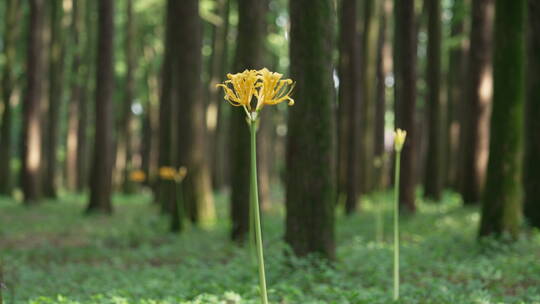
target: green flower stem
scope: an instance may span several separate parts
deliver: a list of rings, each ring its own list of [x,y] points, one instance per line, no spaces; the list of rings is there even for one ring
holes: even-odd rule
[[[400,284],[399,277],[399,193],[400,165],[401,151],[396,151],[395,170],[394,195],[394,267],[393,271],[394,293],[394,300],[397,300],[399,297],[399,288]]]
[[[261,304],[268,304],[268,300],[266,287],[266,283],[264,261],[261,226],[258,195],[256,151],[256,121],[250,118],[249,122],[251,139],[250,147],[251,153],[250,193],[251,199],[250,199],[252,210],[251,214],[254,218],[254,227],[255,233],[257,254],[258,258],[259,278],[261,297]]]

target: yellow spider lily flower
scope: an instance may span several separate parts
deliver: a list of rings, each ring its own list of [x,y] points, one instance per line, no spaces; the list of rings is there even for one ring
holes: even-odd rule
[[[231,74],[227,74],[228,80],[221,84],[217,84],[217,87],[223,87],[225,95],[224,99],[228,101],[231,105],[236,106],[242,106],[246,110],[246,114],[251,112],[251,103],[252,97],[256,95],[256,83],[258,80],[257,71],[253,70],[246,70],[241,73]]]
[[[281,79],[283,75],[279,73],[272,72],[265,68],[263,68],[257,72],[260,80],[256,85],[258,89],[256,96],[258,100],[256,110],[258,111],[262,109],[264,105],[275,105],[287,100],[289,106],[294,105],[294,101],[290,96],[295,84],[291,79]]]
[[[146,175],[144,171],[139,170],[135,170],[130,173],[129,179],[134,182],[144,182],[146,178]]]
[[[395,150],[399,152],[401,151],[405,142],[407,133],[406,131],[398,128],[395,132],[394,142]]]

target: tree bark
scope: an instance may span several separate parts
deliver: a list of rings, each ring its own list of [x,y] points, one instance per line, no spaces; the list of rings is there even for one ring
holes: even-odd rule
[[[125,35],[125,48],[126,72],[125,79],[124,96],[119,127],[118,142],[116,160],[116,166],[117,184],[125,194],[133,192],[133,185],[129,178],[129,173],[132,169],[132,148],[133,124],[134,122],[131,108],[135,95],[135,77],[136,53],[135,46],[136,32],[133,8],[133,0],[127,0],[126,14]]]
[[[77,150],[79,142],[78,136],[79,114],[79,104],[81,101],[81,85],[82,87],[81,58],[82,49],[80,46],[80,35],[82,31],[82,25],[81,18],[82,6],[80,0],[72,0],[71,31],[71,41],[74,45],[72,66],[71,67],[71,85],[70,100],[68,106],[68,119],[67,128],[66,151],[66,186],[68,190],[75,191],[77,188],[77,156]]]
[[[473,4],[469,60],[468,81],[466,101],[463,113],[465,119],[463,127],[463,153],[461,194],[465,204],[474,204],[480,201],[484,186],[487,162],[490,151],[489,144],[489,120],[490,116],[493,80],[492,69],[492,50],[493,20],[494,8],[492,0],[474,0]]]
[[[47,127],[48,127],[45,149],[47,148],[45,166],[44,191],[44,195],[49,198],[56,198],[57,194],[57,162],[57,154],[59,131],[59,117],[63,94],[64,81],[63,77],[64,67],[64,59],[65,53],[64,49],[63,20],[64,16],[62,0],[52,0],[50,5],[51,13],[51,30],[49,72],[49,96],[48,119]]]
[[[209,164],[206,160],[206,148],[204,110],[204,102],[202,98],[202,86],[201,82],[202,58],[200,50],[202,43],[202,31],[199,13],[199,2],[195,0],[187,0],[177,7],[175,18],[178,19],[178,26],[175,30],[175,43],[178,43],[177,62],[175,68],[178,76],[176,84],[178,88],[178,105],[176,115],[178,122],[177,131],[178,148],[176,162],[177,166],[187,166],[188,174],[183,184],[183,192],[187,209],[187,213],[191,221],[195,223],[207,223],[213,221],[215,216],[215,211],[211,183],[211,177],[209,169]]]
[[[227,159],[223,154],[227,154],[226,143],[220,138],[228,131],[225,129],[221,129],[223,122],[219,120],[223,119],[221,107],[226,105],[216,85],[220,82],[226,73],[228,49],[229,20],[230,4],[230,0],[215,0],[216,8],[216,13],[221,19],[221,23],[212,26],[212,53],[210,62],[210,81],[207,89],[208,93],[208,100],[207,113],[210,124],[208,129],[209,143],[208,151],[209,157],[212,161],[212,183],[215,190],[219,190],[223,188],[227,179],[224,174],[224,163]]]
[[[45,19],[45,6],[43,0],[30,0],[30,18],[29,37],[27,51],[27,80],[26,95],[22,105],[23,117],[22,158],[22,165],[21,180],[25,203],[30,204],[37,203],[41,197],[41,147],[40,112],[42,100],[42,88],[45,77],[44,72],[44,60],[42,52],[44,44],[43,35],[43,31]]]
[[[87,208],[87,212],[95,212],[112,213],[112,205],[111,201],[112,183],[113,150],[114,140],[113,105],[114,75],[113,65],[114,13],[113,0],[99,0],[98,5],[98,47],[97,62],[96,85],[96,114],[95,135],[94,152],[90,185],[90,200]]]
[[[540,228],[540,136],[538,130],[540,130],[540,93],[538,89],[540,86],[540,2],[533,0],[528,0],[528,35],[527,44],[528,48],[527,67],[527,87],[525,136],[524,181],[524,206],[525,216],[531,226]]]
[[[447,77],[447,102],[448,106],[446,118],[446,135],[444,147],[446,158],[445,173],[443,184],[452,188],[459,191],[458,182],[461,170],[463,144],[460,144],[463,128],[464,105],[463,98],[465,97],[466,75],[466,63],[468,39],[463,37],[465,32],[465,21],[467,19],[466,5],[465,0],[455,0],[452,9],[451,31],[450,38],[455,42],[449,46],[449,59]]]
[[[424,196],[429,199],[436,201],[441,200],[442,186],[442,165],[442,161],[443,157],[442,152],[442,128],[444,121],[442,121],[442,111],[447,109],[442,109],[441,94],[441,37],[442,33],[441,18],[441,0],[425,0],[427,5],[428,23],[427,69],[426,73],[427,91],[427,104],[428,140],[425,172],[424,191]]]
[[[290,32],[290,44],[291,78],[296,81],[295,94],[296,105],[290,108],[288,122],[286,189],[286,226],[285,239],[297,256],[316,254],[331,259],[335,257],[335,235],[334,203],[335,199],[334,148],[334,93],[332,52],[334,48],[334,39],[333,28],[335,20],[335,8],[332,0],[290,0],[291,27]]]
[[[338,182],[339,195],[345,196],[345,210],[346,214],[351,214],[355,211],[360,192],[360,125],[361,95],[359,83],[360,83],[360,38],[357,30],[358,26],[357,13],[357,0],[344,0],[341,4],[340,28],[339,41],[340,54],[339,59],[339,77],[340,81],[339,92],[338,120],[339,132],[338,138],[339,142],[338,149],[339,153],[338,164]]]
[[[0,194],[11,196],[12,188],[11,156],[12,142],[13,110],[11,104],[13,92],[15,86],[14,63],[16,59],[16,45],[19,32],[19,27],[20,5],[19,0],[7,0],[5,10],[5,28],[3,44],[3,50],[5,62],[2,77],[2,98],[3,110],[0,128]]]
[[[231,168],[230,172],[231,188],[231,210],[232,228],[231,235],[232,239],[238,242],[245,241],[249,228],[249,207],[250,189],[249,187],[250,169],[246,162],[250,156],[250,135],[248,126],[246,123],[246,115],[243,109],[239,107],[236,107],[231,110],[230,121],[230,149],[229,151]],[[246,69],[258,69],[262,67],[264,47],[265,17],[266,9],[264,5],[265,1],[255,0],[240,0],[238,3],[238,10],[239,16],[237,44],[234,57],[234,73],[242,71]]]
[[[414,0],[395,0],[394,5],[395,19],[394,26],[394,58],[395,92],[395,127],[407,130],[407,139],[403,148],[401,165],[400,196],[399,200],[401,205],[411,212],[415,212],[415,192],[417,177],[417,157],[418,141],[416,129],[416,121],[415,117],[416,107],[416,67],[417,33]]]
[[[503,0],[496,0],[494,59],[494,79],[493,108],[491,124],[490,152],[487,173],[486,187],[483,199],[481,223],[479,233],[482,237],[490,235],[500,236],[506,234],[517,237],[522,212],[521,199],[521,154],[523,125],[524,75],[524,48],[525,16],[526,0],[509,1]]]
[[[174,167],[173,156],[176,149],[174,144],[175,140],[173,136],[173,113],[174,115],[173,99],[176,95],[176,87],[174,84],[174,78],[176,59],[175,53],[177,53],[174,34],[174,29],[177,28],[176,22],[177,22],[175,14],[178,1],[172,0],[168,0],[166,14],[165,45],[165,49],[162,70],[162,77],[161,92],[159,110],[159,137],[158,164],[159,168],[166,167]],[[158,183],[157,198],[161,205],[163,212],[170,212],[172,205],[175,201],[175,193],[173,185],[165,180],[160,179]],[[181,228],[181,224],[180,219],[179,224]]]
[[[361,79],[362,83],[363,95],[361,111],[361,147],[362,153],[361,166],[361,192],[367,193],[373,190],[375,183],[374,169],[375,137],[376,88],[377,86],[377,54],[380,17],[379,13],[382,2],[370,0],[364,2],[364,26],[362,60],[361,66],[362,70],[362,75]]]

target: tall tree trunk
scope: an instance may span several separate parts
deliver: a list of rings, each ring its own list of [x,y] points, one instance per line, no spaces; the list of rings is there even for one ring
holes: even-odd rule
[[[463,138],[463,153],[461,193],[465,204],[479,203],[483,190],[488,156],[490,152],[489,145],[489,122],[492,92],[492,36],[494,7],[492,0],[473,0],[473,4],[469,61],[467,96],[464,112]]]
[[[14,63],[16,59],[16,45],[19,32],[19,27],[20,5],[19,0],[7,0],[5,10],[5,22],[3,46],[4,60],[4,68],[2,76],[2,97],[3,110],[0,128],[0,194],[7,195],[11,195],[12,189],[11,155],[12,143],[12,128],[13,120],[12,118],[13,112],[11,104],[12,94],[15,86]]]
[[[427,5],[428,23],[427,72],[426,70],[427,86],[428,128],[428,140],[424,182],[425,188],[424,197],[437,201],[441,200],[442,185],[442,164],[443,156],[441,135],[443,134],[442,129],[443,124],[442,117],[442,111],[447,109],[442,109],[441,96],[441,37],[442,33],[441,22],[441,0],[425,0]]]
[[[304,256],[310,254],[317,254],[331,259],[335,257],[335,231],[334,204],[335,198],[334,179],[334,119],[334,93],[332,52],[334,48],[334,39],[333,28],[335,20],[335,8],[332,0],[290,0],[291,24],[290,39],[291,78],[296,81],[295,106],[290,108],[288,126],[286,186],[286,226],[285,239],[297,256]]]
[[[112,158],[114,141],[113,106],[114,74],[113,66],[114,12],[113,0],[99,0],[98,5],[98,47],[97,62],[96,85],[96,116],[95,135],[94,152],[90,185],[90,200],[87,209],[88,212],[97,212],[112,213],[111,193],[112,191],[112,172],[113,160]]]
[[[22,187],[25,203],[29,204],[36,203],[41,197],[41,136],[40,123],[41,119],[40,114],[42,99],[42,86],[45,78],[44,71],[44,61],[42,50],[44,46],[43,35],[43,31],[45,19],[45,6],[43,0],[30,0],[30,18],[29,37],[27,51],[27,70],[26,68],[27,80],[26,94],[22,105],[23,117],[22,156],[22,170],[21,175],[22,181]]]
[[[524,198],[525,215],[530,225],[540,229],[540,133],[537,131],[540,130],[540,93],[538,89],[540,86],[540,2],[533,0],[528,0],[528,36],[527,43],[528,47],[527,68],[527,84],[526,115],[525,141],[524,176],[525,193]]]
[[[162,79],[159,112],[159,135],[158,164],[159,168],[166,167],[173,167],[173,157],[175,150],[173,131],[173,97],[176,96],[176,87],[173,83],[175,69],[174,69],[177,51],[175,47],[174,38],[174,29],[177,28],[176,22],[177,22],[175,14],[178,1],[167,0],[166,21],[165,48],[164,59],[162,69]],[[158,183],[157,199],[161,203],[162,211],[170,211],[172,205],[175,201],[175,193],[174,188],[171,183],[161,179]],[[182,228],[181,218],[177,221]]]
[[[91,123],[90,115],[91,113],[89,106],[91,100],[94,96],[93,94],[96,83],[96,68],[95,59],[97,47],[96,22],[95,13],[97,10],[96,2],[87,0],[85,12],[85,30],[87,38],[84,44],[85,48],[83,52],[85,69],[84,69],[79,106],[79,113],[77,131],[77,189],[80,193],[88,186],[90,174],[89,173],[90,155],[89,147],[91,138],[87,132],[88,127]]]
[[[524,44],[526,1],[522,0],[509,1],[503,0],[496,0],[495,18],[494,73],[493,109],[491,123],[490,152],[487,173],[486,187],[483,199],[481,223],[479,232],[481,236],[509,234],[514,237],[518,235],[522,211],[521,204],[521,153],[523,125],[524,75]]]
[[[49,78],[50,82],[49,87],[49,99],[47,131],[47,138],[45,146],[46,152],[45,170],[44,187],[44,196],[51,198],[56,198],[57,194],[57,151],[59,132],[59,117],[63,93],[63,87],[64,81],[63,77],[64,63],[64,55],[63,27],[62,23],[64,14],[63,9],[63,0],[53,0],[50,5],[51,13],[51,23],[50,56]]]
[[[79,122],[79,105],[81,101],[81,88],[83,80],[81,70],[81,57],[82,49],[80,46],[80,35],[82,31],[81,13],[82,9],[81,0],[72,0],[71,31],[71,41],[74,47],[73,54],[73,59],[71,69],[71,85],[70,100],[68,106],[68,119],[67,128],[66,151],[66,185],[68,190],[73,191],[77,190],[77,150],[79,142],[77,134]]]
[[[233,108],[230,117],[230,148],[229,152],[231,167],[231,211],[232,227],[231,236],[233,240],[240,242],[245,240],[249,227],[249,203],[250,191],[248,186],[250,173],[246,160],[249,159],[250,152],[249,148],[250,136],[248,126],[246,125],[245,112],[240,108]],[[257,69],[262,67],[264,46],[265,18],[266,9],[264,5],[265,1],[255,0],[240,0],[238,3],[239,18],[237,43],[234,60],[234,72],[240,72],[246,69]]]
[[[131,108],[133,100],[135,97],[135,71],[136,57],[134,41],[136,37],[133,7],[133,0],[128,0],[126,9],[125,40],[125,52],[126,68],[124,97],[119,127],[118,142],[116,160],[116,165],[117,185],[121,186],[122,192],[129,193],[133,191],[133,185],[129,178],[129,173],[132,168],[132,149],[133,117]]]
[[[178,150],[176,162],[178,166],[186,166],[188,170],[188,175],[182,184],[186,202],[188,214],[192,222],[205,223],[214,221],[215,213],[209,166],[209,162],[206,162],[204,106],[202,95],[201,73],[202,59],[200,48],[202,44],[202,30],[199,14],[199,2],[195,0],[186,0],[177,8],[175,17],[178,21],[178,29],[175,35],[175,40],[178,44],[177,61],[176,67],[178,76],[176,84],[179,88],[178,93],[178,106],[177,110],[178,130],[177,138],[178,142]]]
[[[417,33],[414,0],[395,0],[394,5],[395,19],[394,26],[394,40],[395,100],[395,127],[407,130],[407,139],[402,152],[400,190],[400,196],[399,200],[401,205],[411,212],[415,212],[415,192],[417,177],[417,160],[418,138],[416,130],[416,121],[415,117],[416,107],[416,67]]]
[[[385,149],[386,103],[386,86],[385,81],[387,76],[391,73],[392,67],[391,43],[388,40],[390,36],[389,31],[389,19],[391,15],[392,7],[392,0],[384,0],[381,4],[380,22],[377,46],[376,73],[376,96],[374,132],[375,136],[374,143],[374,154],[375,158],[374,163],[375,169],[374,184],[375,190],[381,190],[385,188],[388,183],[387,166],[387,157]]]
[[[208,155],[212,162],[212,184],[216,190],[222,189],[226,179],[223,168],[224,154],[226,154],[226,148],[223,144],[224,142],[218,139],[225,134],[226,130],[220,130],[220,122],[219,120],[223,118],[220,114],[220,108],[225,104],[216,86],[224,76],[226,72],[227,63],[228,45],[227,37],[229,32],[229,22],[230,0],[215,0],[216,8],[216,13],[221,19],[221,23],[213,26],[212,52],[210,64],[210,81],[207,89],[208,93],[208,102],[207,115],[210,122],[208,133],[209,139]]]
[[[446,134],[444,148],[446,156],[444,159],[446,161],[445,170],[446,174],[443,178],[443,184],[457,190],[457,185],[461,168],[462,146],[460,142],[464,128],[463,129],[464,104],[463,100],[465,93],[466,60],[468,40],[464,38],[466,15],[466,0],[455,0],[453,4],[450,35],[450,39],[458,42],[449,45],[449,59],[447,77],[447,97]]]
[[[345,212],[351,215],[356,209],[356,204],[358,199],[360,182],[360,167],[359,163],[360,159],[360,105],[361,99],[359,86],[360,80],[360,44],[358,31],[357,8],[357,0],[345,0],[341,2],[339,45],[340,50],[339,63],[339,103],[338,112],[339,118],[338,153],[338,188],[341,196],[345,195]]]
[[[375,126],[376,93],[377,83],[377,50],[380,18],[379,20],[379,13],[382,2],[372,0],[364,1],[364,30],[363,41],[362,64],[363,100],[361,112],[362,161],[361,176],[362,192],[366,193],[372,191],[375,184],[374,179],[374,172]]]

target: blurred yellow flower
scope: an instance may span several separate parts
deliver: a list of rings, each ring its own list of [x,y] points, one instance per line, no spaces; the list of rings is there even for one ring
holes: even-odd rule
[[[175,168],[171,167],[161,167],[159,170],[159,175],[162,179],[176,181],[174,182],[179,183],[183,181],[187,174],[187,168],[183,166],[176,170]]]
[[[258,100],[256,109],[257,111],[261,110],[264,105],[275,105],[287,100],[289,106],[294,105],[294,101],[290,96],[295,84],[291,79],[281,79],[283,75],[279,73],[272,72],[265,68],[263,68],[257,72],[260,81],[255,85],[258,89],[256,96]]]
[[[253,70],[246,70],[241,73],[231,74],[227,74],[228,80],[221,84],[217,84],[217,87],[223,87],[225,95],[224,98],[226,100],[234,106],[243,106],[247,113],[251,112],[251,103],[252,97],[256,95],[256,83],[258,79],[257,71]]]
[[[134,182],[144,182],[146,178],[146,175],[144,171],[140,170],[135,170],[130,173],[129,179]]]
[[[159,170],[159,175],[161,179],[168,180],[174,180],[175,178],[176,172],[175,168],[171,167],[161,167]]]
[[[405,142],[407,133],[406,131],[398,128],[395,132],[394,142],[395,150],[399,152],[401,151]]]

